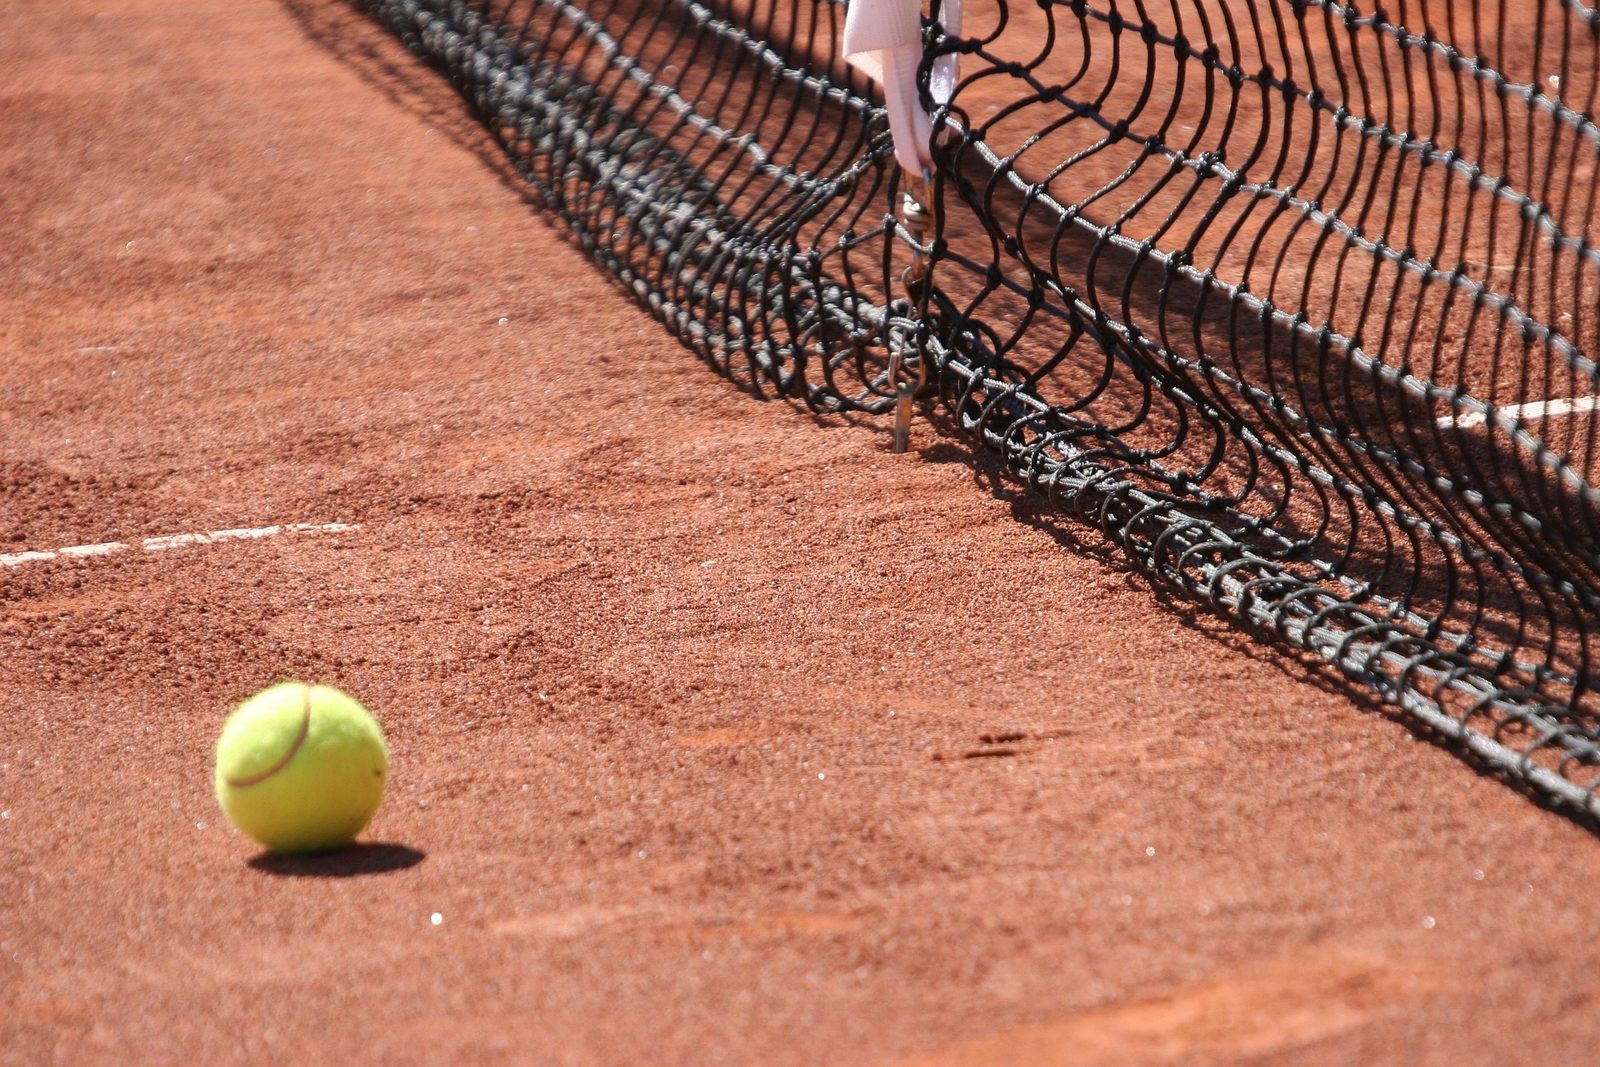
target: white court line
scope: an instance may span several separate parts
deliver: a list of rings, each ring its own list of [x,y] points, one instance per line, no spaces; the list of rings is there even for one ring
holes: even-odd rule
[[[1508,421],[1560,417],[1588,412],[1600,407],[1600,395],[1576,398],[1541,401],[1515,405],[1495,406],[1494,413]],[[1471,429],[1485,426],[1489,418],[1485,412],[1469,411],[1443,416],[1436,420],[1439,427],[1445,429],[1454,428]]]
[[[360,530],[362,525],[338,523],[319,524],[297,523],[254,528],[227,529],[205,533],[187,533],[146,538],[136,543],[112,542],[64,547],[52,550],[0,554],[0,567],[14,567],[61,558],[79,558],[105,556],[138,548],[148,553],[195,545],[205,545],[233,541],[261,539],[289,533],[335,533]]]

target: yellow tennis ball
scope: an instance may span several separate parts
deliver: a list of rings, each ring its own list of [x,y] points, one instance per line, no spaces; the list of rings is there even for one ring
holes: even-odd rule
[[[276,853],[324,851],[350,843],[367,824],[381,803],[388,770],[388,754],[382,732],[370,712],[348,695],[331,687],[288,681],[263,690],[233,710],[225,724],[216,748],[215,787],[218,800],[233,825]]]

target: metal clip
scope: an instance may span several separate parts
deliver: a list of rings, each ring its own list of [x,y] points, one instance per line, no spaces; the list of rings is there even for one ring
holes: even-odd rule
[[[901,382],[896,387],[896,402],[892,446],[893,454],[903,454],[908,450],[910,427],[912,422],[914,389],[906,382]]]
[[[929,257],[924,250],[932,220],[927,205],[931,191],[931,177],[927,173],[919,176],[906,173],[906,188],[901,198],[900,222],[911,239],[912,261],[900,279],[915,300],[919,299],[930,268]],[[926,382],[926,368],[919,352],[908,356],[908,346],[903,339],[891,339],[888,375],[895,389],[895,400],[892,451],[898,455],[908,450],[911,423],[914,415],[914,398]]]
[[[908,451],[910,428],[914,413],[913,402],[917,393],[926,382],[926,369],[920,357],[913,357],[910,361],[905,360],[905,346],[895,345],[891,347],[888,372],[895,389],[894,425],[892,443],[892,450],[896,455]],[[914,372],[908,372],[907,362],[914,365]]]
[[[912,263],[902,275],[902,282],[914,292],[926,278],[930,267],[929,258],[925,251],[927,236],[932,224],[931,214],[927,206],[931,195],[931,180],[928,175],[914,176],[907,173],[906,178],[906,188],[901,197],[900,222],[910,236],[912,248]]]

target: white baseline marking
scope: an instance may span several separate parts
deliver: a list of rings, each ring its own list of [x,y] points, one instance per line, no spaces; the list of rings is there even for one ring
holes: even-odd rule
[[[1541,401],[1515,405],[1495,406],[1494,413],[1498,416],[1502,416],[1507,420],[1552,418],[1585,413],[1600,408],[1600,395],[1576,398]],[[1440,427],[1446,429],[1452,428],[1473,429],[1486,425],[1488,418],[1485,412],[1467,411],[1440,417],[1437,422]]]
[[[335,533],[360,530],[361,524],[328,523],[324,524],[297,523],[254,528],[229,529],[204,533],[187,533],[146,538],[136,543],[112,542],[64,547],[53,550],[0,554],[0,567],[14,567],[61,558],[79,558],[105,556],[138,548],[148,553],[195,545],[205,545],[232,541],[253,540],[291,533]]]

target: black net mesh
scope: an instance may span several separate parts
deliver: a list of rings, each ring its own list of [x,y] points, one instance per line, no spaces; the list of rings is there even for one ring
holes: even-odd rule
[[[961,77],[949,102],[924,99],[937,116],[931,188],[903,180],[874,90],[839,59],[845,5],[834,0],[361,0],[361,5],[455,83],[541,202],[566,221],[577,242],[695,351],[738,382],[831,411],[887,412],[906,379],[922,374],[962,427],[1067,514],[1102,528],[1129,563],[1268,639],[1318,656],[1480,762],[1551,802],[1600,816],[1600,725],[1592,647],[1600,570],[1596,498],[1600,247],[1596,247],[1600,13],[1576,0],[1396,0],[1386,7],[1301,0],[989,0],[929,14],[924,79],[939,55],[960,55]]]

